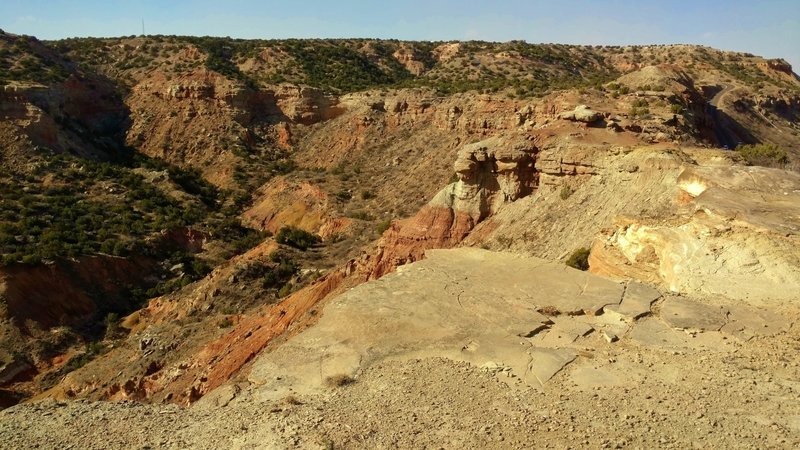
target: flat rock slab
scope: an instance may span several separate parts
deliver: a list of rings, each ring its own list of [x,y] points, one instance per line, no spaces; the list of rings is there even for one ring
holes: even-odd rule
[[[291,338],[274,350],[257,357],[248,378],[268,397],[292,391],[314,390],[324,386],[327,378],[338,375],[357,376],[361,370],[381,360],[438,357],[469,362],[479,367],[489,362],[511,368],[515,376],[535,387],[551,377],[577,356],[574,350],[551,349],[528,352],[542,334],[552,332],[554,321],[536,311],[548,305],[559,310],[595,312],[607,304],[618,304],[622,299],[623,285],[560,264],[529,257],[470,248],[428,251],[424,260],[402,267],[378,280],[362,284],[329,301],[324,308],[316,325]],[[571,317],[560,316],[567,321],[558,327],[568,344],[592,329]]]
[[[534,375],[539,382],[543,385],[577,357],[577,351],[565,348],[554,349],[556,348],[534,348],[530,350],[531,361],[529,369]]]
[[[561,316],[553,320],[555,323],[544,332],[540,334],[538,338],[533,341],[534,345],[545,347],[558,347],[569,346],[577,340],[590,334],[594,331],[594,327],[580,319],[569,316]]]
[[[632,341],[651,347],[671,347],[675,348],[682,347],[690,347],[690,336],[683,332],[677,331],[658,319],[653,318],[643,320],[639,322],[634,326],[629,335]]]
[[[629,282],[625,290],[622,301],[619,305],[606,306],[605,310],[618,314],[627,320],[635,320],[651,312],[651,304],[661,297],[661,293],[653,287],[637,282]]]
[[[727,308],[728,316],[728,322],[719,330],[725,333],[730,334],[742,340],[748,340],[757,336],[771,336],[784,331],[790,327],[790,322],[782,315],[772,312],[760,309],[755,309],[744,306],[732,306]]]
[[[714,332],[694,335],[673,328],[660,319],[654,317],[641,319],[634,325],[628,335],[631,341],[637,344],[652,348],[673,349],[707,349],[715,351],[727,351],[732,347],[731,339],[725,340],[723,334]]]
[[[705,304],[680,297],[669,297],[662,305],[660,315],[663,320],[669,325],[674,328],[687,330],[708,331],[718,331],[726,324],[727,320],[725,316],[726,311],[721,308]]]

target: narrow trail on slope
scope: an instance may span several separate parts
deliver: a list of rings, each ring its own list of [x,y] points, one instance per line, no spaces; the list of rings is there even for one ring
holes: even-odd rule
[[[712,122],[712,127],[716,141],[721,146],[734,150],[739,143],[739,139],[732,133],[727,128],[720,117],[719,104],[725,95],[736,89],[734,85],[723,83],[722,88],[708,103],[705,111]]]

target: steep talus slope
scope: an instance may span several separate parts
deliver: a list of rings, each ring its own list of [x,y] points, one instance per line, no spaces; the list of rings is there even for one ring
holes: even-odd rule
[[[97,335],[94,323],[97,317],[105,317],[110,311],[125,310],[130,299],[127,294],[128,286],[140,284],[144,278],[152,276],[154,262],[145,258],[132,259],[109,256],[84,257],[75,261],[61,261],[49,266],[4,268],[0,273],[0,297],[3,301],[0,307],[0,325],[3,347],[0,351],[0,378],[3,384],[18,382],[34,391],[39,389],[35,382],[31,383],[37,375],[58,368],[69,359],[70,349],[79,338],[74,334]]]
[[[259,228],[274,233],[284,226],[290,225],[309,231],[316,232],[322,237],[326,239],[341,229],[346,228],[352,220],[332,217],[333,206],[331,204],[333,195],[326,192],[319,187],[305,180],[288,180],[284,177],[279,177],[261,188],[257,195],[257,199],[252,206],[242,214],[243,222],[254,228]]]
[[[129,399],[155,401],[165,401],[183,392],[179,386],[189,392],[190,387],[181,381],[185,372],[193,373],[199,369],[189,363],[203,350],[205,345],[230,333],[230,327],[248,319],[243,314],[260,305],[274,301],[274,293],[263,282],[261,276],[277,264],[269,258],[278,246],[272,241],[266,241],[243,254],[234,257],[217,267],[202,280],[177,293],[165,295],[151,300],[147,305],[122,321],[119,326],[131,333],[131,338],[117,343],[117,348],[99,357],[84,368],[68,374],[46,395],[57,397],[72,397],[76,396],[117,400]]]

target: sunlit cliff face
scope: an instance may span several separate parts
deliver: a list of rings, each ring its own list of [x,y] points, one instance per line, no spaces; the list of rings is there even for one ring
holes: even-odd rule
[[[657,275],[672,292],[681,292],[681,281],[691,269],[686,263],[694,259],[702,249],[702,245],[698,243],[696,237],[699,232],[694,225],[690,223],[675,228],[663,227],[653,227],[637,224],[632,224],[619,230],[612,238],[616,247],[627,259],[632,264],[637,262],[642,254],[648,251],[655,255],[657,263],[655,270]]]

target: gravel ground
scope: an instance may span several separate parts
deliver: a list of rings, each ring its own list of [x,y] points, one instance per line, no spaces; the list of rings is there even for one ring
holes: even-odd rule
[[[532,388],[515,380],[492,375],[468,364],[442,359],[387,361],[368,368],[353,383],[303,398],[292,396],[277,402],[258,402],[257,388],[245,387],[230,401],[202,402],[187,410],[173,405],[91,402],[44,402],[21,405],[0,412],[0,448],[104,449],[159,448],[621,448],[799,448],[800,440],[800,370],[796,356],[800,343],[795,328],[772,339],[755,339],[742,345],[734,354],[704,355],[680,352],[623,351],[602,364],[639,364],[653,373],[643,381],[619,386],[580,387],[561,374],[543,389]],[[678,366],[684,368],[677,376],[669,368]]]

